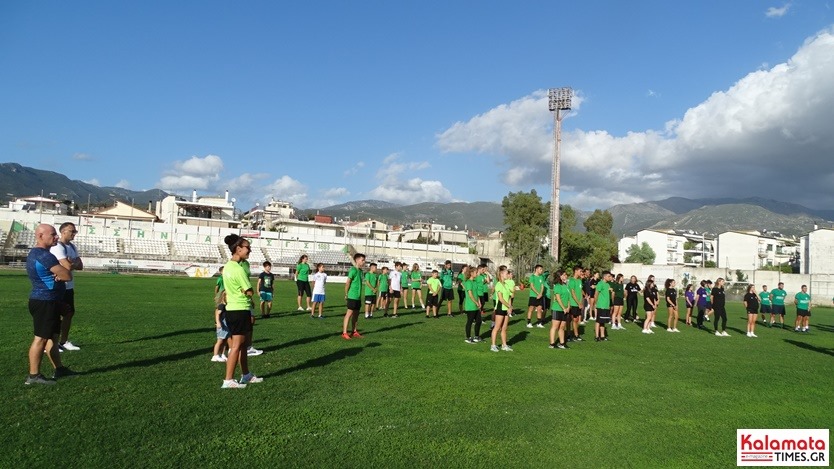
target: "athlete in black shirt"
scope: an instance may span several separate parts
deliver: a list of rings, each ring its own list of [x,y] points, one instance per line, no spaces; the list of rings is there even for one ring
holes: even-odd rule
[[[624,288],[626,293],[626,307],[625,318],[626,322],[636,321],[640,319],[637,312],[638,296],[639,292],[642,290],[638,283],[636,276],[632,275],[628,284],[626,284]]]
[[[754,285],[749,285],[743,300],[748,316],[747,333],[747,337],[751,337],[753,338],[757,337],[754,333],[757,315],[758,315],[759,305],[759,298]]]
[[[729,335],[726,331],[727,313],[726,315],[725,303],[724,280],[723,278],[718,278],[715,283],[715,287],[711,291],[711,301],[714,314],[715,334],[717,336],[729,337]],[[719,331],[719,320],[722,322],[721,327],[721,331]]]

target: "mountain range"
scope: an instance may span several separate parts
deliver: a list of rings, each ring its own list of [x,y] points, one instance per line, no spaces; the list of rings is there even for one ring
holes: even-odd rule
[[[613,230],[616,236],[633,235],[642,228],[690,230],[715,234],[730,230],[752,230],[776,232],[786,235],[802,236],[818,225],[831,226],[834,219],[834,210],[818,210],[791,203],[761,198],[720,198],[690,199],[678,196],[661,200],[617,205],[608,208],[613,218]],[[420,221],[442,224],[450,228],[467,229],[485,233],[504,229],[502,206],[496,202],[454,202],[448,203],[426,202],[410,205],[402,205],[376,200],[360,200],[317,209],[298,210],[302,214],[321,214],[354,221],[376,219],[391,224],[409,224]],[[57,172],[31,168],[15,163],[0,163],[0,199],[43,194],[57,199],[74,201],[82,210],[89,199],[91,204],[108,205],[115,198],[141,208],[168,195],[163,190],[134,191],[117,187],[102,187],[69,178]],[[582,223],[591,212],[577,211],[577,230],[583,230]]]

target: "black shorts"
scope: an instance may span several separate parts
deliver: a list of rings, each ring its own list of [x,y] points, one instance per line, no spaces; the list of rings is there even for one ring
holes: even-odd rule
[[[528,302],[528,307],[537,307],[542,306],[542,300],[541,298],[533,297],[529,297]]]
[[[505,308],[504,304],[499,301],[496,305],[494,310],[494,314],[497,316],[508,316],[508,313],[505,309]]]
[[[577,318],[582,317],[583,314],[581,309],[577,306],[571,306],[570,309],[570,314],[573,318]]]
[[[545,296],[543,296],[542,299],[542,306],[544,310],[549,310],[551,305],[551,300],[549,297]]]
[[[783,316],[785,315],[785,309],[784,305],[772,305],[772,312],[773,314],[777,314]]]
[[[443,290],[442,288],[441,296],[443,300],[450,301],[454,300],[454,290],[450,288],[448,289],[444,288]]]
[[[481,298],[482,308],[485,308],[487,304],[489,301],[489,297],[488,293],[485,293],[481,295]]]
[[[251,314],[249,310],[237,310],[233,311],[227,310],[225,314],[226,316],[226,323],[231,335],[245,335],[252,331],[252,327]]]
[[[311,289],[309,281],[304,281],[298,280],[296,281],[298,296],[305,294],[309,297],[313,296],[312,295]]]
[[[596,324],[604,325],[610,322],[610,317],[604,317],[598,316],[596,320]]]
[[[760,309],[760,313],[765,314],[771,313],[772,311],[771,305],[761,305]]]
[[[371,305],[376,303],[376,296],[374,295],[366,295],[365,298],[365,304]]]
[[[809,317],[811,316],[811,312],[808,310],[801,309],[797,309],[797,316],[800,317]]]
[[[708,310],[713,308],[713,306],[711,302],[707,302],[706,305],[706,309],[708,309]]]
[[[655,310],[653,306],[647,303],[645,303],[644,306],[644,311],[649,312],[651,312]]]
[[[428,307],[437,306],[438,306],[439,302],[439,296],[437,295],[433,295],[429,294],[426,300],[426,304]]]
[[[74,289],[66,289],[61,301],[62,305],[60,312],[61,315],[68,313],[75,313],[74,296]]]
[[[552,320],[555,321],[565,321],[566,319],[566,313],[563,311],[554,311],[556,310],[552,311]]]
[[[347,299],[346,302],[346,307],[348,310],[355,311],[360,311],[361,305],[361,303],[359,299]]]
[[[47,339],[51,339],[60,333],[61,323],[59,312],[61,305],[60,301],[52,300],[45,300],[29,299],[29,312],[33,319],[33,330],[36,337]]]
[[[607,320],[611,318],[611,311],[612,310],[608,309],[597,308],[596,311],[596,315],[598,319],[605,319]]]
[[[389,292],[387,291],[381,291],[379,297],[382,299],[388,299],[389,295]]]
[[[397,290],[394,290],[390,292],[390,297],[396,299],[397,299],[401,298],[401,291]]]
[[[750,309],[747,309],[747,314],[750,315],[756,315],[759,313],[755,309],[751,311]]]
[[[622,298],[616,298],[616,296],[613,300],[613,306],[623,306],[624,304],[624,299]]]

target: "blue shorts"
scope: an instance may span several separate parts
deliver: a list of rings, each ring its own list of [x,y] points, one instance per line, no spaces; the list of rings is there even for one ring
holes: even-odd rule
[[[261,291],[260,294],[260,300],[263,302],[272,302],[273,298],[273,294],[271,292]]]
[[[312,301],[316,303],[324,303],[325,299],[325,295],[323,294],[314,294],[313,297]]]
[[[217,328],[216,331],[216,335],[217,339],[221,340],[228,339],[231,335],[229,330],[225,319],[221,319],[221,328]]]

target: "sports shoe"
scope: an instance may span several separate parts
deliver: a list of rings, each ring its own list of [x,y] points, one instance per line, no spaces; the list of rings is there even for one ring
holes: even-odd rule
[[[674,332],[672,328],[667,328],[667,332]]]
[[[474,342],[478,343],[482,342],[482,338],[478,336],[474,336],[476,337],[473,337]]]
[[[710,320],[709,316],[705,316],[705,320],[708,322],[710,322]]]
[[[45,377],[41,374],[38,374],[33,377],[28,375],[24,383],[26,385],[36,384],[49,385],[53,385],[57,382],[53,379],[49,379]]]
[[[346,333],[342,333],[341,336],[342,338],[346,340],[350,340],[351,338],[351,336],[350,335]]]
[[[642,332],[644,334],[649,334],[650,332],[649,330],[645,329],[643,329]]]
[[[77,346],[73,344],[69,341],[66,342],[60,345],[64,350],[72,351],[76,351],[81,350],[80,347]]]
[[[255,376],[252,372],[249,373],[241,377],[240,382],[240,384],[247,385],[245,384],[256,383],[261,383],[265,380],[263,378]]]
[[[717,331],[715,331],[715,335],[720,337],[722,336],[721,332]]]
[[[540,328],[544,328],[545,326],[541,323],[537,323],[535,327]]]
[[[464,341],[468,344],[474,344],[476,343],[473,338],[468,338]]]
[[[651,328],[655,328],[657,327],[655,323],[653,321],[650,326]]]
[[[236,381],[232,379],[233,380],[224,380],[221,386],[221,389],[227,389],[231,388],[236,389],[242,389],[246,387],[246,383],[239,383]]]
[[[357,331],[355,329],[351,335],[351,337],[356,338],[363,338],[363,336]]]
[[[62,366],[55,369],[53,374],[52,379],[55,380],[62,378],[77,376],[79,373],[74,371],[70,369],[65,366]]]
[[[224,362],[227,360],[225,360],[219,355],[215,355],[211,357],[211,362]]]
[[[493,352],[498,352],[501,350],[495,345],[491,345],[490,351]]]
[[[725,337],[730,337],[730,336],[726,331],[722,331],[722,336]]]
[[[578,336],[574,338],[574,341],[580,342],[584,340],[579,336]]]
[[[305,311],[305,309],[301,307],[298,307],[297,310],[300,311]]]
[[[548,347],[548,348],[553,349],[557,348],[556,347],[556,344],[551,343]]]
[[[501,351],[511,352],[514,350],[508,345],[504,345],[501,347]]]
[[[305,309],[308,311],[312,311],[312,307],[309,307],[309,306]]]
[[[258,356],[264,353],[263,352],[263,351],[250,346],[247,350],[247,356]]]
[[[586,322],[587,321],[583,320],[578,324],[583,325],[587,324],[586,323]]]
[[[648,334],[654,334],[655,332],[650,329],[648,329]]]
[[[567,345],[563,344],[557,344],[556,347],[558,349],[560,349],[565,350],[563,349],[568,349]]]
[[[221,354],[220,356],[223,362],[226,362],[228,359],[227,355],[225,354]]]
[[[673,327],[672,332],[679,333],[680,331],[679,329],[675,328],[674,329]]]
[[[532,328],[534,327],[533,324],[528,322],[526,326],[528,328]]]

